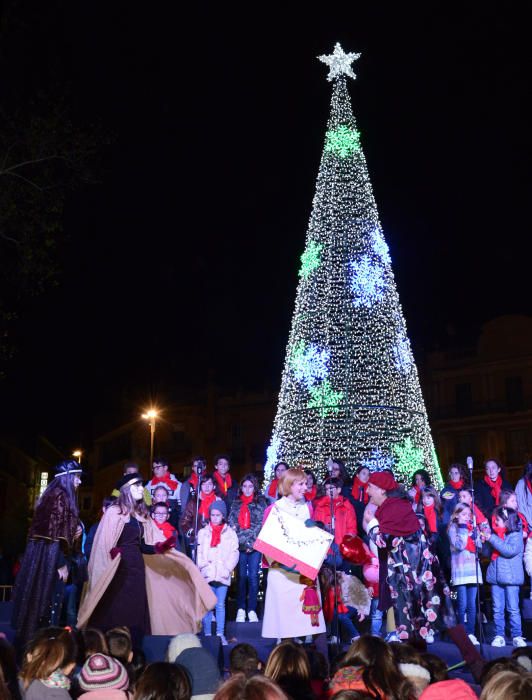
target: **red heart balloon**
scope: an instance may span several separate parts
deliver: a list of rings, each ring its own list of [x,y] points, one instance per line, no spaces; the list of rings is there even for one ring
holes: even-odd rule
[[[363,540],[359,537],[354,535],[345,535],[339,546],[340,552],[343,557],[352,563],[361,565],[367,562],[370,558],[368,551],[364,544]]]

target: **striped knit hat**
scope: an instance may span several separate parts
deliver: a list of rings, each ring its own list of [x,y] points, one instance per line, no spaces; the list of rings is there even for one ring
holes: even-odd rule
[[[96,653],[87,658],[83,666],[79,678],[79,685],[83,690],[90,691],[101,689],[111,689],[124,690],[128,688],[129,682],[128,675],[125,668],[117,659],[101,653]]]

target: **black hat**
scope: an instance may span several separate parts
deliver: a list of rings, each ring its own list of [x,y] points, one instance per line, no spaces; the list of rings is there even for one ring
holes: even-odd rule
[[[73,460],[65,460],[56,465],[55,470],[55,477],[66,476],[70,474],[75,474],[82,475],[82,469],[80,465],[77,461]]]
[[[131,473],[123,475],[118,481],[115,488],[119,490],[127,485],[131,485],[138,482],[143,483],[142,476],[138,473]]]

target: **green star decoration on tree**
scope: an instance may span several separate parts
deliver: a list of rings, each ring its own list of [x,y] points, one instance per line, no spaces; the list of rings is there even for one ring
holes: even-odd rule
[[[423,450],[417,447],[413,444],[412,440],[409,436],[401,443],[396,445],[391,449],[395,458],[394,472],[399,479],[405,483],[409,484],[411,475],[418,469],[424,468]]]
[[[346,158],[352,155],[356,152],[360,150],[360,134],[356,129],[352,129],[343,124],[336,128],[326,132],[326,136],[325,151],[336,155],[342,158]]]
[[[332,413],[338,412],[338,407],[343,397],[343,392],[337,392],[332,389],[329,380],[325,380],[320,384],[310,389],[311,399],[306,406],[309,408],[313,408],[317,409],[318,413],[322,418]]]
[[[299,276],[305,278],[309,277],[312,272],[317,268],[318,268],[321,262],[320,254],[323,247],[323,244],[318,244],[311,240],[308,244],[306,249],[301,256],[301,267],[299,271]]]

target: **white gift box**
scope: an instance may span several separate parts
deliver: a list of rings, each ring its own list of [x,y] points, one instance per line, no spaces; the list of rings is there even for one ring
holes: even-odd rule
[[[270,563],[275,561],[291,568],[295,568],[299,573],[311,579],[315,579],[333,541],[333,535],[317,527],[306,527],[304,522],[278,508],[274,505],[267,518],[254,544],[254,549],[264,554]]]

